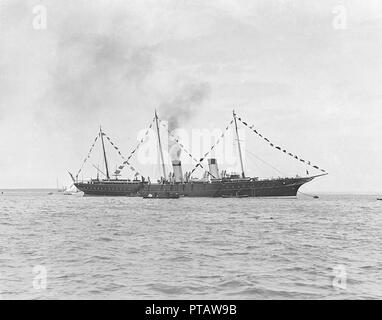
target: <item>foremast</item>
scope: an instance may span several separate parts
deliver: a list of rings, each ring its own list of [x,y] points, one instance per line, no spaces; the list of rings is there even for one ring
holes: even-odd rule
[[[100,125],[100,130],[99,134],[101,139],[103,152],[104,161],[105,165],[106,175],[107,180],[110,180],[110,176],[108,167],[108,163],[106,155],[105,147],[104,142],[104,138],[103,140],[104,133],[102,132],[102,128]]]

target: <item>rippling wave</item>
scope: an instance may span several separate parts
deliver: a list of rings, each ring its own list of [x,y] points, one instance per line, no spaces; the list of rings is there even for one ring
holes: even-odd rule
[[[5,191],[0,200],[0,296],[6,299],[124,299],[146,299],[351,299],[382,299],[382,214],[382,204],[375,196],[323,195],[318,199],[303,197],[296,199],[264,199],[260,198],[228,199],[199,199],[191,198],[148,200],[137,198],[101,198],[69,196],[58,194],[48,195],[47,191]],[[33,284],[38,276],[35,266],[42,266],[46,272],[46,288],[37,287]]]

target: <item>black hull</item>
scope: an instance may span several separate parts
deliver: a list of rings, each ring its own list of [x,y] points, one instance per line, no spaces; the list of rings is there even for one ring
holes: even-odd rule
[[[293,178],[260,180],[248,180],[203,182],[193,182],[169,184],[171,183],[160,184],[156,183],[150,184],[146,182],[137,182],[133,183],[129,182],[123,183],[115,181],[102,181],[83,183],[76,183],[75,185],[79,190],[83,191],[85,196],[115,196],[136,197],[159,196],[170,193],[177,193],[181,196],[190,197],[275,197],[296,196],[299,188],[304,184],[312,180],[315,177],[308,177],[306,178]]]
[[[80,183],[75,183],[75,185],[80,191],[84,192],[84,196],[116,196],[133,197],[137,197],[140,190],[145,187],[145,183],[138,182],[134,183],[128,182],[125,183],[109,181],[94,181],[90,182]]]

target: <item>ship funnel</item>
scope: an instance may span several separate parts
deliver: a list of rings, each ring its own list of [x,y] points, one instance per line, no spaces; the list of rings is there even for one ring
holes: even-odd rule
[[[217,160],[214,158],[210,158],[209,160],[208,158],[209,171],[214,178],[219,179],[220,179],[219,171],[218,169]]]
[[[174,182],[183,182],[183,176],[181,162],[180,160],[173,160],[172,163],[174,175]]]

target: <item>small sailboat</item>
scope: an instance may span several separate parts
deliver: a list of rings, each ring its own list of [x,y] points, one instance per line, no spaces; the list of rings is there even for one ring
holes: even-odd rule
[[[75,186],[73,183],[69,188],[65,189],[66,190],[62,193],[65,195],[74,195],[80,192]]]
[[[59,186],[59,181],[57,177],[56,182],[56,186],[57,192],[64,192],[66,189],[66,187],[62,185],[62,187]]]

